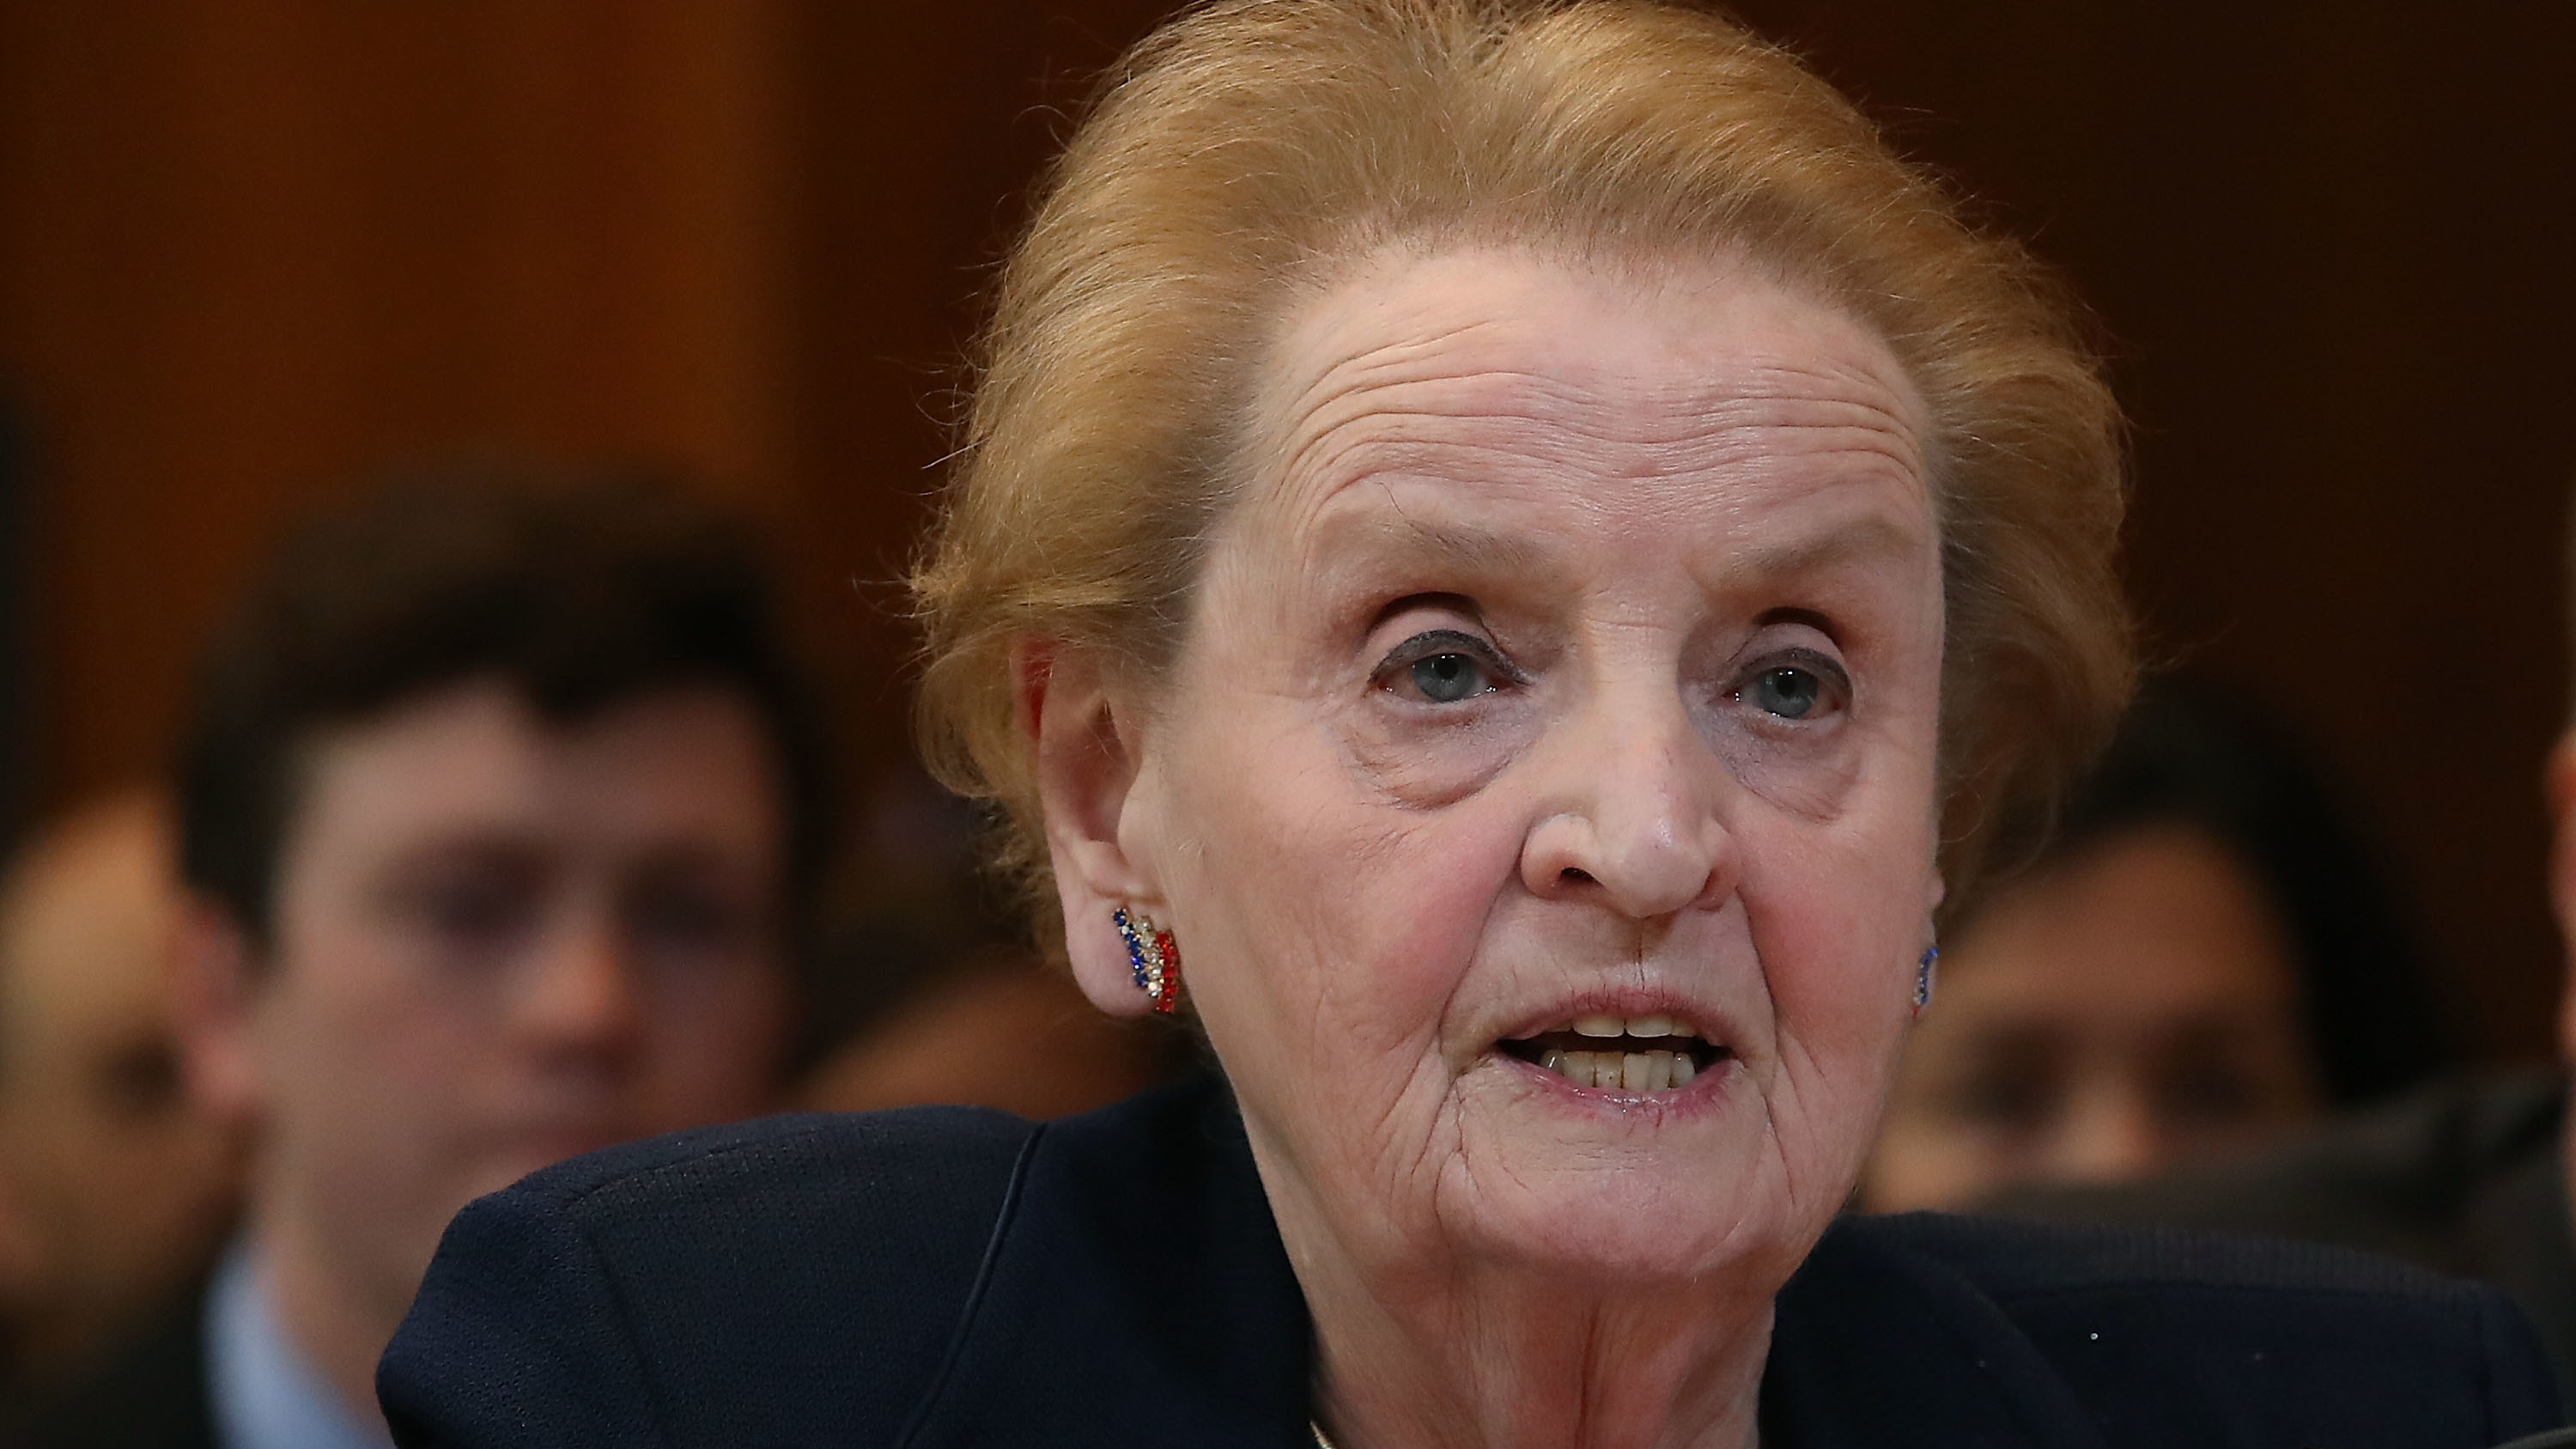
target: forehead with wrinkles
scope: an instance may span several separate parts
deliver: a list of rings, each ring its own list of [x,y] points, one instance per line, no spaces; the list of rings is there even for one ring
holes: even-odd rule
[[[1256,411],[1255,471],[1293,513],[1323,507],[1350,482],[1410,473],[1506,488],[1587,479],[1701,478],[1718,469],[1757,480],[1766,473],[1830,468],[1833,482],[1900,479],[1917,495],[1926,476],[1924,406],[1888,348],[1863,325],[1744,266],[1609,272],[1513,252],[1466,251],[1427,257],[1380,258],[1307,306],[1284,332]]]

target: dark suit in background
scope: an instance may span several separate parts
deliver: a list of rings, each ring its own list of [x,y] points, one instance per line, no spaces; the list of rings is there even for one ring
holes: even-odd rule
[[[4,1442],[22,1449],[216,1449],[205,1355],[205,1293],[202,1283],[177,1309],[111,1358],[93,1377],[38,1405]]]
[[[2400,1259],[2446,1274],[2483,1280],[2506,1290],[2537,1327],[2555,1362],[2563,1393],[2576,1388],[2576,1220],[2570,1216],[2562,1151],[2567,1087],[2563,1072],[2542,1071],[2445,1082],[2331,1125],[2249,1161],[2199,1168],[2140,1183],[2082,1188],[2027,1189],[1999,1204],[2007,1213],[2059,1220],[2259,1233],[2340,1245]]]

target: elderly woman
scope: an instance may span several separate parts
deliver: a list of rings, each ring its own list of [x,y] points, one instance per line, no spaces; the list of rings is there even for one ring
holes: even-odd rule
[[[2489,1293],[2317,1252],[2108,1239],[1943,1219],[1836,1220],[1867,1150],[1907,1024],[1929,997],[1935,911],[1972,872],[1988,820],[2042,794],[2116,711],[2130,675],[2110,556],[2120,505],[2115,410],[2050,291],[1797,64],[1716,18],[1630,1],[1236,0],[1192,12],[1131,55],[1070,149],[1002,284],[961,469],[918,587],[931,642],[923,711],[936,764],[1004,811],[1005,848],[1088,996],[1109,1013],[1191,1016],[1223,1075],[1049,1127],[962,1109],[780,1121],[626,1148],[540,1175],[460,1216],[379,1380],[404,1443],[1394,1446],[2481,1445],[2555,1420],[2529,1335]]]

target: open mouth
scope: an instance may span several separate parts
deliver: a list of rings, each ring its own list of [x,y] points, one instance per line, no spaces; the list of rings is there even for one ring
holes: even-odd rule
[[[1507,1054],[1561,1075],[1576,1086],[1640,1092],[1678,1089],[1733,1055],[1729,1049],[1700,1036],[1691,1021],[1668,1015],[1638,1016],[1586,1015],[1526,1038],[1504,1040],[1499,1046]]]

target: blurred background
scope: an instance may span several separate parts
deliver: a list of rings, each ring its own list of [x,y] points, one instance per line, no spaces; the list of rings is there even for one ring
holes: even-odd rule
[[[471,447],[554,458],[661,459],[704,478],[776,535],[795,623],[835,701],[860,838],[957,829],[906,782],[905,635],[892,587],[936,481],[959,351],[1035,171],[1098,67],[1171,8],[1154,0],[735,0],[457,0],[429,7],[314,0],[4,0],[0,20],[0,816],[12,827],[157,768],[200,640],[286,520],[389,463]],[[2576,7],[2536,0],[2427,8],[2376,0],[1751,0],[1738,12],[1801,50],[2073,279],[2100,314],[2139,433],[2130,578],[2157,656],[2252,702],[2314,745],[2384,862],[2478,1056],[2544,1056],[2559,964],[2544,902],[2537,766],[2566,709],[2562,518],[2576,463]]]

